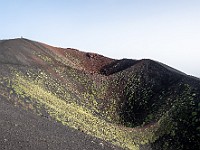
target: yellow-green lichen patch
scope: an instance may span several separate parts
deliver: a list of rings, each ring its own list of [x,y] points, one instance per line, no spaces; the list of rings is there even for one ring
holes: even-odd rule
[[[119,146],[121,146],[128,149],[134,149],[132,150],[138,149],[136,145],[134,143],[134,136],[133,132],[129,132],[124,129],[107,122],[96,117],[87,109],[82,108],[84,107],[79,106],[75,103],[67,103],[67,101],[58,98],[50,92],[45,90],[38,85],[31,81],[23,77],[18,74],[14,79],[13,82],[14,82],[14,86],[13,87],[16,93],[25,95],[26,96],[30,96],[33,101],[37,101],[37,103],[46,109],[50,116],[58,121],[62,122],[65,125],[81,130],[86,133],[90,134],[103,139]]]

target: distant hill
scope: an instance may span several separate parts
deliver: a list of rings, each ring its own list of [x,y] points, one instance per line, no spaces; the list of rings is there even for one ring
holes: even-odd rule
[[[108,149],[153,150],[173,150],[200,149],[200,82],[199,78],[189,76],[186,74],[160,62],[148,59],[136,60],[127,59],[117,60],[93,53],[89,53],[70,48],[59,48],[50,46],[42,43],[22,38],[20,39],[4,40],[0,41],[0,123],[1,121],[0,130],[0,149],[67,149],[71,150],[78,149]]]

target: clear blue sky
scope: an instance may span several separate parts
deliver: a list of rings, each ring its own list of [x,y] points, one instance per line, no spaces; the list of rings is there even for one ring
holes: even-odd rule
[[[0,0],[0,38],[5,39],[16,38],[22,36],[29,39],[46,43],[50,45],[61,47],[71,47],[86,51],[96,52],[112,58],[130,58],[135,59],[148,58],[160,61],[178,69],[188,74],[200,77],[200,0]]]

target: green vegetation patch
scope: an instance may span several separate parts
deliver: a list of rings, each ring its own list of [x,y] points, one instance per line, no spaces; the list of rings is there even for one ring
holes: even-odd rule
[[[25,77],[19,74],[17,74],[15,78],[13,80],[13,87],[14,91],[20,95],[23,95],[23,97],[31,97],[31,101],[37,101],[38,104],[45,108],[48,113],[51,117],[65,125],[69,126],[87,133],[110,142],[114,144],[128,149],[136,150],[139,148],[138,147],[134,140],[134,135],[138,134],[137,133],[132,131],[129,131],[124,128],[119,127],[100,119],[92,114],[89,109],[86,109],[80,106],[73,102],[67,103],[67,100],[63,100],[59,98],[54,95],[49,91],[47,91],[32,81],[31,81]]]

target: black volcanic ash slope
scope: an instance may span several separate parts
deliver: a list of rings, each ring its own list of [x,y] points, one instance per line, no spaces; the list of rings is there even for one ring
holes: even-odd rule
[[[151,60],[146,59],[140,60],[132,60],[128,59],[116,60],[92,53],[85,53],[71,48],[65,49],[49,46],[45,44],[25,39],[0,40],[0,78],[1,120],[2,124],[1,129],[1,148],[12,146],[23,147],[30,147],[34,149],[33,145],[36,139],[36,147],[43,148],[48,145],[51,149],[62,149],[66,147],[73,149],[78,149],[83,146],[86,149],[111,149],[111,143],[125,149],[138,150],[149,149],[158,150],[162,149],[167,150],[181,149],[179,150],[192,149],[200,149],[200,113],[200,80],[189,76],[164,64]],[[93,140],[92,136],[103,140]],[[58,129],[58,133],[52,130],[54,128]],[[26,139],[28,133],[31,138]],[[75,143],[69,142],[71,138]],[[37,126],[37,121],[42,123]],[[79,142],[79,139],[86,139]],[[19,137],[24,140],[19,140]]]
[[[54,150],[81,150],[79,149],[91,150],[95,149],[96,150],[119,150],[121,149],[106,142],[91,136],[85,134],[81,132],[65,126],[61,124],[54,121],[51,121],[45,118],[42,118],[32,113],[25,111],[13,106],[12,104],[7,101],[4,97],[0,96],[0,149],[13,150],[45,150],[49,149]]]

